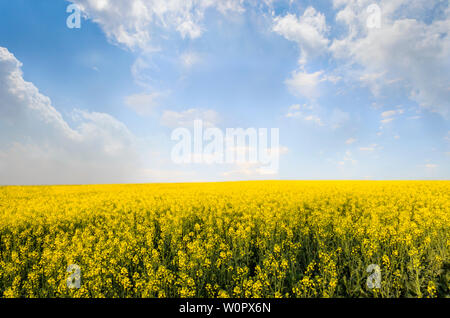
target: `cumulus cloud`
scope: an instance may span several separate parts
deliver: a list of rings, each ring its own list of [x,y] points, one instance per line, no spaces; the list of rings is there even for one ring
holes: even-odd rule
[[[155,71],[158,71],[158,66],[154,64],[153,58],[155,54],[163,52],[168,42],[177,36],[183,39],[195,39],[201,37],[206,29],[203,22],[207,13],[214,10],[225,16],[232,14],[240,14],[244,12],[243,0],[67,0],[79,6],[86,18],[99,25],[110,42],[132,51],[138,55],[131,69],[132,74],[136,83],[151,91],[155,91]],[[128,105],[142,115],[151,112],[152,105],[156,103],[154,94],[142,94],[135,96],[131,96]],[[200,57],[193,52],[184,53],[180,57],[182,66],[187,69],[200,61]]]
[[[135,149],[136,139],[124,124],[107,114],[77,110],[73,112],[72,117],[75,127],[71,127],[61,114],[52,105],[50,99],[39,92],[38,88],[31,83],[24,80],[21,68],[22,64],[6,48],[0,47],[0,184],[42,184],[116,182],[123,181],[133,173],[137,158]]]
[[[207,9],[215,9],[223,14],[234,12],[240,13],[244,11],[242,0],[120,0],[69,0],[80,6],[85,15],[99,25],[111,41],[131,49],[153,50],[157,49],[153,41],[157,31],[176,32],[182,37],[195,39],[201,36],[204,31],[202,23]]]
[[[326,36],[327,28],[325,16],[321,13],[317,11],[312,7],[308,7],[304,12],[302,16],[298,17],[293,14],[288,14],[282,18],[278,16],[274,18],[274,22],[273,31],[285,37],[287,40],[295,42],[299,45],[301,52],[299,63],[301,64],[305,64],[308,58],[319,55],[325,52],[329,43],[329,41]]]
[[[344,26],[344,32],[331,41],[329,29],[325,15],[310,6],[300,15],[289,13],[282,16],[272,16],[272,31],[297,44],[300,50],[299,67],[286,82],[291,92],[298,96],[309,98],[319,97],[318,83],[325,81],[336,82],[343,78],[353,78],[370,88],[375,95],[379,95],[382,90],[394,84],[403,89],[403,93],[423,107],[448,117],[450,106],[450,61],[448,57],[450,53],[450,9],[444,0],[418,0],[413,2],[406,0],[381,0],[377,2],[381,10],[381,28],[368,28],[367,23],[370,13],[366,10],[373,4],[373,0],[334,0],[333,5],[336,12],[336,22]],[[111,41],[130,49],[145,52],[153,52],[160,49],[161,40],[174,33],[181,37],[194,39],[200,37],[205,30],[204,20],[209,10],[215,10],[222,14],[239,14],[245,11],[244,0],[69,0],[79,5],[86,16],[99,25]],[[321,70],[307,72],[304,67],[311,59],[329,53],[340,63],[340,76],[326,74]],[[196,61],[195,56],[185,55],[180,57],[186,66],[191,66]],[[139,82],[148,82],[140,73]],[[265,3],[270,8],[273,1],[256,2]],[[135,63],[136,69],[142,68],[142,63]],[[250,6],[256,1],[247,1]]]
[[[315,72],[313,73],[309,73],[303,70],[298,70],[293,72],[291,78],[287,79],[285,82],[289,89],[292,94],[296,96],[302,96],[306,97],[310,99],[316,99],[319,95],[319,91],[318,89],[319,83],[323,81],[322,77],[323,73],[322,71]]]
[[[294,14],[289,13],[283,17],[279,16],[274,17],[272,31],[297,44],[300,50],[299,64],[299,68],[291,73],[291,77],[286,80],[285,83],[292,94],[299,97],[305,97],[311,100],[318,98],[320,96],[319,83],[327,81],[337,84],[342,78],[339,76],[326,73],[322,70],[310,73],[304,69],[306,65],[312,59],[327,53],[330,41],[327,37],[329,28],[327,25],[325,15],[310,6],[298,17]]]
[[[361,81],[368,85],[375,94],[394,83],[401,84],[407,96],[423,107],[448,117],[450,106],[450,92],[448,83],[450,82],[450,34],[450,10],[448,6],[444,7],[442,1],[430,1],[420,0],[412,2],[405,0],[383,0],[378,3],[381,10],[381,28],[368,28],[366,23],[368,18],[367,8],[374,1],[366,0],[334,0],[334,6],[338,11],[336,17],[337,22],[347,27],[347,32],[344,37],[334,40],[329,49],[335,58],[347,62],[351,71],[347,74],[358,74]],[[431,21],[427,21],[430,12],[436,17]]]

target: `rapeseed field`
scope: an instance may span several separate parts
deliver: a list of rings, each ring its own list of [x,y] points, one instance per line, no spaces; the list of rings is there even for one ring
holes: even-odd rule
[[[0,297],[268,297],[448,297],[450,276],[450,181],[262,181],[256,182],[180,184],[10,187],[0,187]]]

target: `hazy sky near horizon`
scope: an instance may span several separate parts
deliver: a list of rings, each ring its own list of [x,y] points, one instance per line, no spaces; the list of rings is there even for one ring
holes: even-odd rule
[[[321,0],[315,1],[269,0],[16,0],[0,2],[0,184],[67,184],[214,181],[272,179],[450,179],[450,10],[448,1],[414,0]],[[171,132],[178,127],[190,127],[195,118],[217,128],[279,128],[281,156],[278,174],[262,174],[259,164],[174,164],[170,154],[175,142],[171,140]],[[81,28],[69,29],[65,23],[70,14],[65,9],[74,2],[82,11]],[[380,10],[380,26],[367,25],[375,12],[367,9],[375,3]]]

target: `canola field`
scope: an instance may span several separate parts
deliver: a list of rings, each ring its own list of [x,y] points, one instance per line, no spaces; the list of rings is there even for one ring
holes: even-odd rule
[[[375,182],[353,181],[265,181],[231,183],[15,187],[0,187],[0,297],[236,297],[448,297],[450,277],[450,181],[389,181]]]

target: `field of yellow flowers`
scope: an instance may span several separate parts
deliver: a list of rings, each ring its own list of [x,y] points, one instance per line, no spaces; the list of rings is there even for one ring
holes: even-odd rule
[[[392,181],[373,182],[353,181],[265,181],[226,183],[25,187],[0,187],[0,297],[346,297],[448,297],[450,276],[450,181]],[[367,270],[372,263],[379,267],[379,285],[371,289],[367,283],[373,273]],[[66,269],[79,268],[80,288],[69,288],[73,273]]]

